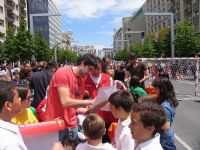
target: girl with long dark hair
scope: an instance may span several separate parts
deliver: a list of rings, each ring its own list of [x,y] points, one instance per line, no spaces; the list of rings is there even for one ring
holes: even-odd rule
[[[162,146],[164,150],[176,150],[176,147],[174,143],[174,134],[173,123],[175,116],[176,108],[178,105],[178,101],[177,101],[175,93],[174,88],[170,80],[162,77],[154,80],[153,85],[155,88],[155,93],[158,94],[158,99],[157,101],[165,111],[167,117],[167,121],[163,126],[160,132],[161,137],[160,140]]]

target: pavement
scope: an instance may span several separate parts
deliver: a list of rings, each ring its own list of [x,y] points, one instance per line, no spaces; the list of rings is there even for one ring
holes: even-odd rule
[[[176,93],[177,99],[179,99],[179,105],[177,108],[176,112],[176,116],[174,124],[175,138],[175,143],[177,147],[177,150],[200,150],[200,96],[195,96],[195,86],[194,81],[190,81],[172,80]]]

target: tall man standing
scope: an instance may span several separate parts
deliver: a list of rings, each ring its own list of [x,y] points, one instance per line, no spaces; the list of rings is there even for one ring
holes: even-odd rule
[[[86,54],[79,58],[77,62],[77,66],[71,67],[68,66],[59,68],[53,76],[49,86],[49,88],[47,100],[47,108],[46,112],[48,120],[52,120],[58,117],[59,117],[63,118],[65,123],[66,129],[63,129],[65,130],[59,132],[59,141],[63,143],[66,137],[71,138],[74,142],[76,145],[78,141],[78,131],[76,119],[76,109],[80,107],[85,107],[93,104],[93,100],[82,100],[84,95],[85,90],[85,86],[83,77],[89,73],[89,71],[91,71],[97,68],[97,64],[95,63],[95,59],[94,55]]]
[[[145,85],[144,82],[149,79],[149,74],[148,70],[147,65],[143,63],[138,61],[137,57],[133,55],[130,55],[129,60],[129,64],[126,69],[125,76],[125,81],[129,81],[129,80],[131,77],[136,75],[137,76],[140,78],[140,86],[144,89],[145,89]]]

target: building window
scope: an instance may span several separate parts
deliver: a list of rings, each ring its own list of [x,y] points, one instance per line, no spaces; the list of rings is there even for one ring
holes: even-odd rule
[[[16,5],[16,9],[18,12],[18,5]]]
[[[0,19],[0,26],[4,26],[4,20]]]
[[[0,6],[0,13],[3,13],[3,8],[4,7]]]

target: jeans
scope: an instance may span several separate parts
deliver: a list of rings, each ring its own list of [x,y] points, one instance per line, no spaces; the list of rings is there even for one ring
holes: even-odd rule
[[[72,129],[68,128],[67,128],[61,131],[59,131],[59,140],[64,146],[66,143],[67,142],[71,142],[75,145],[73,146],[77,146],[78,144],[78,140],[79,142],[78,137],[78,128],[77,127],[75,128],[70,128]]]
[[[163,150],[176,150],[176,147],[174,141],[172,137],[164,139],[163,140],[162,138],[160,142],[162,146]]]

